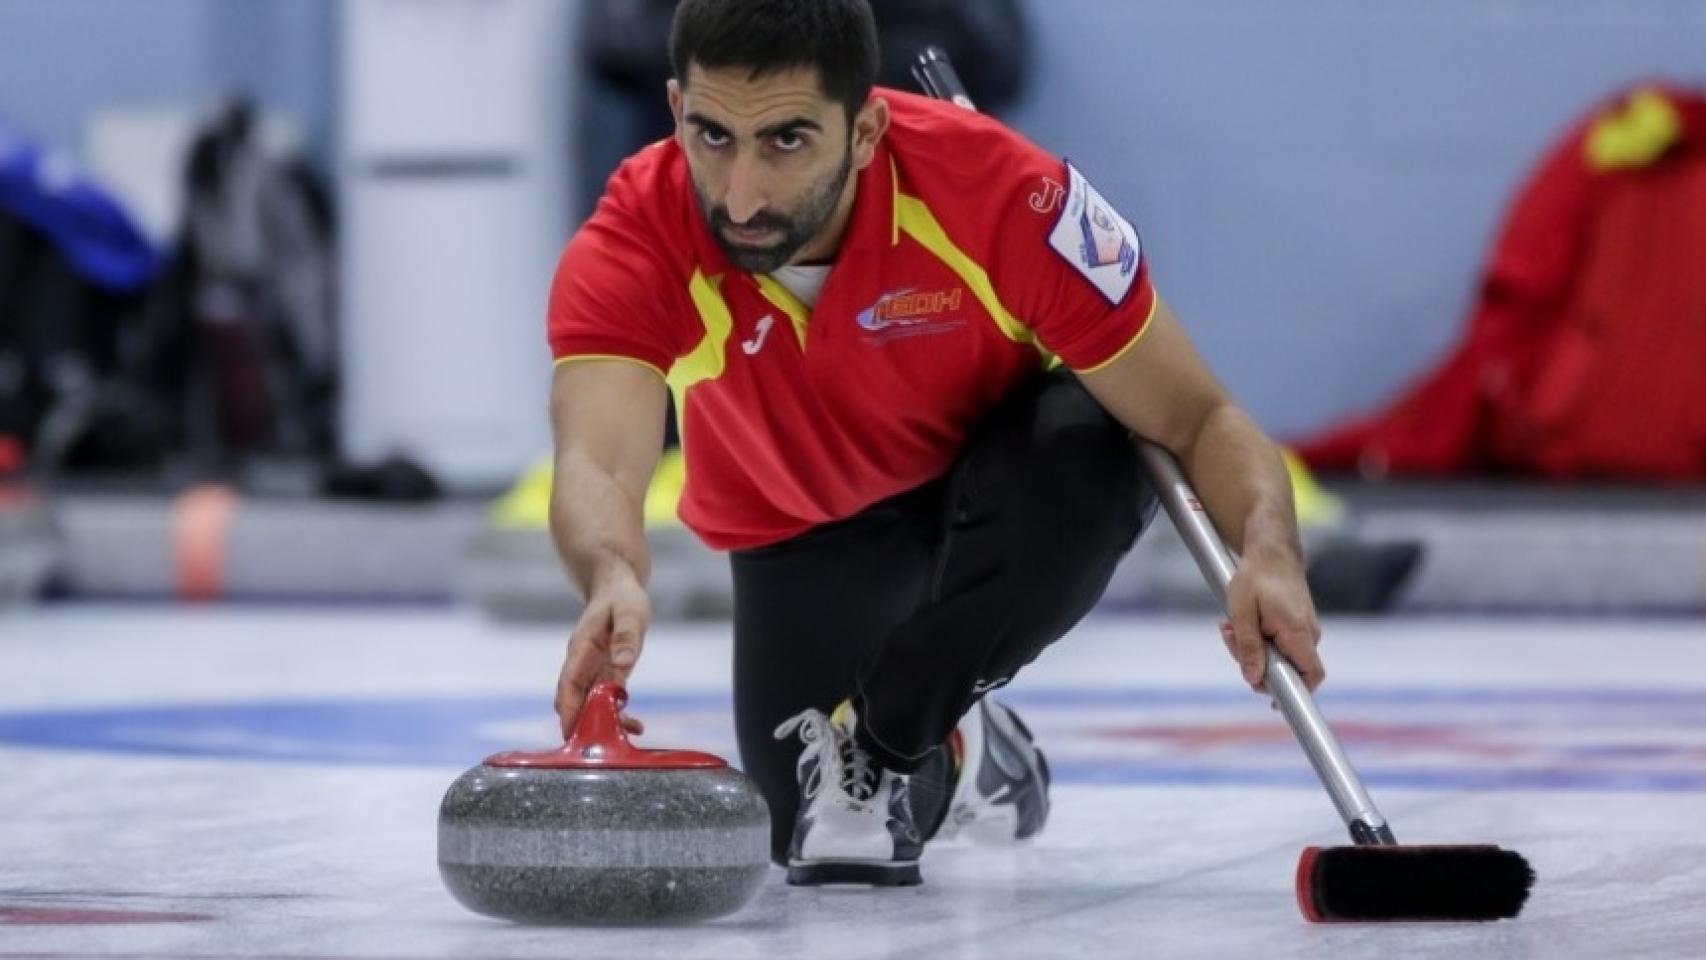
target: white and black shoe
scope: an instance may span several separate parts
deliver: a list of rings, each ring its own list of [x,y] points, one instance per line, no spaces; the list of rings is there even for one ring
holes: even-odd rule
[[[936,836],[942,839],[961,836],[974,842],[993,845],[1010,844],[1035,837],[1045,826],[1050,810],[1049,790],[1050,774],[1045,755],[1036,746],[1029,730],[1010,709],[985,696],[966,715],[955,729],[962,746],[960,773],[947,814]]]
[[[917,862],[924,846],[910,808],[907,777],[876,767],[854,739],[856,718],[850,704],[843,703],[832,718],[812,708],[780,724],[774,735],[781,740],[798,731],[803,747],[797,766],[800,803],[789,853],[788,883],[795,885],[858,884],[881,886],[910,886],[922,882]]]

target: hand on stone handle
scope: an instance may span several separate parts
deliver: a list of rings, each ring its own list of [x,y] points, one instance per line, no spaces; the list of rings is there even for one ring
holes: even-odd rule
[[[623,575],[595,588],[571,636],[556,691],[555,706],[564,740],[570,739],[587,696],[596,682],[609,681],[625,686],[640,654],[652,611],[645,590],[631,575]],[[629,734],[638,735],[644,731],[641,721],[624,713],[621,718],[622,726]]]

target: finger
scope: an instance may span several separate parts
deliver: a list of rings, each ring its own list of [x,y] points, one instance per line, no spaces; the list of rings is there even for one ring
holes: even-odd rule
[[[1308,689],[1313,691],[1324,678],[1325,672],[1316,648],[1316,634],[1307,624],[1300,623],[1285,625],[1274,631],[1274,645],[1293,667]]]
[[[571,739],[585,697],[560,680],[554,702],[554,708],[558,716],[560,731],[565,742]]]
[[[602,671],[606,657],[602,649],[609,622],[606,612],[600,609],[588,609],[572,632],[563,668],[560,674],[556,699],[556,708],[565,739],[572,736],[575,724],[589,691]]]
[[[1240,657],[1236,634],[1230,620],[1222,623],[1220,627],[1221,639],[1228,655],[1234,662],[1240,665],[1240,672],[1242,672],[1242,662]]]
[[[609,661],[619,674],[619,679],[625,679],[636,663],[642,649],[645,624],[643,618],[632,612],[622,612],[615,615],[611,637]]]
[[[1294,666],[1308,689],[1313,692],[1325,680],[1325,668],[1318,654],[1313,636],[1306,631],[1297,631],[1285,635],[1282,649]]]
[[[608,658],[605,652],[590,644],[572,646],[568,652],[561,679],[581,696],[585,696],[600,677]]]
[[[586,701],[588,686],[573,675],[566,669],[560,678],[555,701],[555,706],[564,740],[572,738],[579,717]]]
[[[1260,628],[1259,618],[1254,601],[1239,604],[1230,611],[1235,647],[1234,652],[1245,681],[1258,691],[1262,689],[1266,668],[1266,639]]]
[[[645,725],[640,719],[624,713],[619,717],[622,728],[629,734],[637,736],[643,734],[645,730]]]

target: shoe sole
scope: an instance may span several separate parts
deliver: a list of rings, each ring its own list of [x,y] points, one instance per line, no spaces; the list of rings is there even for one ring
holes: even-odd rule
[[[1043,821],[1027,832],[1020,832],[1017,828],[1018,807],[1010,807],[1012,814],[1011,825],[1003,819],[995,833],[966,829],[967,837],[980,845],[991,846],[1011,846],[1031,840],[1041,833],[1046,825],[1048,814],[1044,812]],[[985,709],[999,709],[1005,721],[1017,729],[1035,756],[1036,764],[1034,771],[1040,778],[1045,804],[1048,804],[1048,793],[1051,787],[1052,777],[1045,752],[1036,746],[1034,734],[1015,711],[996,702],[993,707],[983,705]]]
[[[922,881],[917,862],[903,862],[899,863],[850,860],[840,861],[832,860],[796,861],[790,860],[786,881],[793,886],[814,886],[832,884],[851,884],[884,887],[918,886]]]

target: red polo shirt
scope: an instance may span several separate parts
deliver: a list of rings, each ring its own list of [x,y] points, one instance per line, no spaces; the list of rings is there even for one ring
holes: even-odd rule
[[[695,204],[685,154],[674,139],[653,144],[621,165],[595,212],[565,248],[550,292],[549,343],[557,361],[616,356],[653,367],[674,390],[687,468],[680,518],[714,549],[769,545],[944,475],[982,417],[1015,385],[1057,358],[1076,371],[1091,371],[1111,361],[1141,337],[1156,303],[1136,232],[1077,171],[991,119],[943,102],[891,90],[878,90],[891,106],[892,125],[859,180],[849,229],[814,309],[808,309],[774,279],[734,269],[722,254]]]

